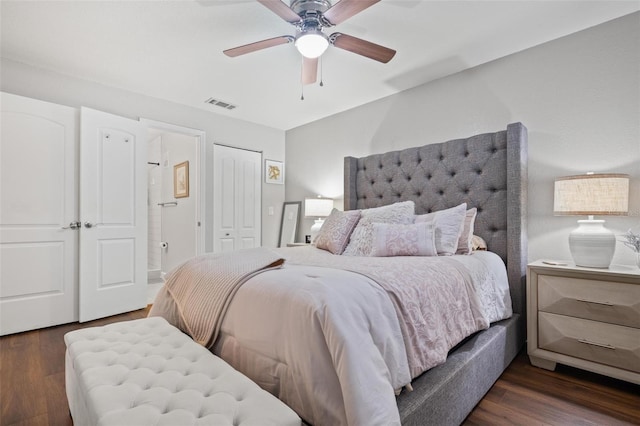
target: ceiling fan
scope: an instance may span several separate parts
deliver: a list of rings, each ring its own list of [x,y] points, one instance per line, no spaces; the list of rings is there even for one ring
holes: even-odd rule
[[[290,7],[280,0],[256,0],[296,28],[296,36],[285,35],[264,40],[222,51],[227,56],[234,57],[275,46],[293,42],[303,57],[302,70],[302,84],[313,84],[317,79],[318,59],[330,45],[385,63],[389,62],[397,51],[385,47],[359,38],[336,32],[328,36],[323,33],[323,28],[335,26],[380,1],[381,0],[340,0],[332,6],[330,0],[291,0]]]

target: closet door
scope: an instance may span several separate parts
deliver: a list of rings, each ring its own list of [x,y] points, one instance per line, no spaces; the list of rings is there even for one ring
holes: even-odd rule
[[[80,321],[82,322],[139,309],[146,306],[147,272],[147,178],[146,174],[147,146],[146,128],[140,122],[82,107],[81,118],[80,215],[82,226],[80,237]]]
[[[227,147],[220,145],[214,145],[214,252],[227,252],[247,248],[259,247],[261,243],[261,167],[262,155],[257,152]]]
[[[5,93],[1,93],[0,180],[0,335],[78,321],[77,281],[78,229],[74,229],[77,218],[77,131],[77,110],[67,107]]]

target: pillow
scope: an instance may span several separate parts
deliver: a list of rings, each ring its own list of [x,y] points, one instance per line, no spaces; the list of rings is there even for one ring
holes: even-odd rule
[[[413,201],[405,201],[385,206],[361,210],[361,218],[351,235],[349,243],[344,252],[344,255],[357,256],[369,256],[372,248],[372,223],[379,223],[402,224],[411,224],[413,221],[415,205]]]
[[[371,256],[437,256],[435,245],[433,229],[433,223],[426,223],[421,223],[405,225],[399,224],[373,223],[372,228],[372,247]]]
[[[342,254],[348,243],[352,232],[360,218],[360,210],[354,210],[343,212],[334,208],[323,224],[316,239],[316,247],[322,249],[326,250],[334,254],[338,255]]]
[[[456,254],[470,254],[472,251],[472,240],[474,229],[475,220],[477,213],[477,208],[474,208],[467,210],[464,220],[461,234],[459,238],[457,247]]]
[[[466,202],[455,207],[427,214],[421,215],[415,217],[415,223],[430,222],[434,223],[435,242],[438,255],[452,255],[456,253],[459,239],[461,234],[466,213]]]
[[[480,250],[480,251],[484,250],[488,250],[486,242],[482,237],[473,234],[472,239],[472,249],[473,251]]]

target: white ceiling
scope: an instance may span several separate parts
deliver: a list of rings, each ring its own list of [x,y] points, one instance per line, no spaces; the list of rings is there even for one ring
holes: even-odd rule
[[[304,101],[300,100],[300,56],[291,43],[234,58],[223,55],[225,49],[281,35],[294,34],[295,28],[254,0],[108,1],[1,1],[1,49],[2,57],[134,92],[285,130],[340,112],[639,10],[640,1],[523,1],[451,1],[383,0],[327,32],[338,31],[374,42],[396,50],[397,54],[387,65],[332,47],[322,56],[324,86],[304,86]],[[204,103],[210,96],[238,106],[230,112]]]

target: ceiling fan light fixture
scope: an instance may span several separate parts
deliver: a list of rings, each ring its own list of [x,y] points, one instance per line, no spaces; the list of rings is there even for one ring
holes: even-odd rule
[[[298,51],[304,56],[311,59],[319,57],[325,52],[329,45],[328,37],[320,31],[309,31],[303,33],[296,38],[295,45]]]

